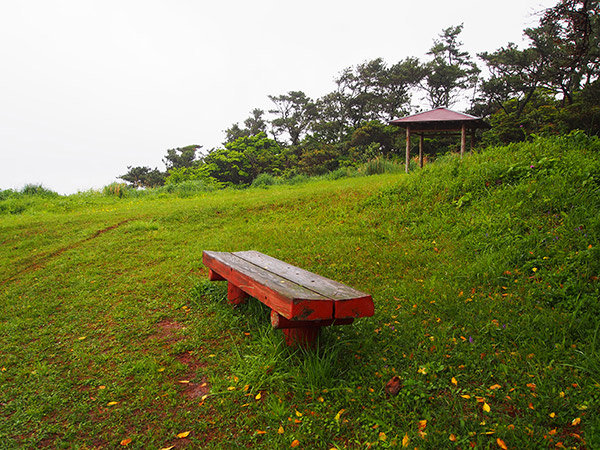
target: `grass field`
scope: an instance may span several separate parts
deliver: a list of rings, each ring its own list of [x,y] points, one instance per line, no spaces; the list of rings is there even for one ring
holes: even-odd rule
[[[463,159],[450,155],[410,175],[393,174],[237,190],[207,192],[182,198],[174,194],[123,197],[86,193],[66,197],[40,196],[0,199],[0,448],[146,449],[237,448],[362,449],[366,448],[471,449],[600,448],[600,291],[600,141],[577,135],[487,150]],[[266,309],[257,300],[233,309],[225,301],[226,285],[209,282],[200,258],[204,249],[223,251],[254,249],[370,293],[375,300],[376,316],[325,330],[316,349],[292,351],[285,347],[279,331],[271,330]],[[385,384],[397,375],[402,385],[397,396],[386,395]]]

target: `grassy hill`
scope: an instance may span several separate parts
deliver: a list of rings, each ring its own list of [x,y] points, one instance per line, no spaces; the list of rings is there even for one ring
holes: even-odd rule
[[[210,192],[184,197],[168,194],[123,197],[87,193],[66,197],[43,195],[0,198],[0,448],[295,448],[315,449],[394,448],[600,448],[600,280],[600,141],[576,133],[560,138],[490,149],[468,157],[447,156],[415,173],[315,181],[296,185]],[[225,285],[209,282],[200,257],[203,249],[226,251],[254,249],[373,294],[376,316],[325,331],[316,350],[290,351],[270,326],[266,309],[256,300],[235,309],[224,302]],[[396,375],[403,384],[398,396],[387,396],[383,387]]]

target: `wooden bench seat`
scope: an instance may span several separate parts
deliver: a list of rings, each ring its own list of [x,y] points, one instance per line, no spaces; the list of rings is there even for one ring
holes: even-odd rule
[[[374,312],[372,296],[345,285],[291,265],[256,251],[230,252],[203,251],[203,264],[209,268],[209,279],[213,281],[220,280],[228,280],[228,298],[230,303],[235,304],[242,302],[249,296],[258,299],[271,309],[271,323],[275,328],[282,329],[288,345],[312,344],[318,335],[321,327],[330,325],[351,324],[355,318],[372,316]]]

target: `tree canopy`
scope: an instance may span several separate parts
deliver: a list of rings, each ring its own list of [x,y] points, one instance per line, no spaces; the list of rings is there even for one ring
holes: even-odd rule
[[[523,49],[510,42],[500,48],[471,56],[459,38],[465,25],[448,26],[436,37],[424,58],[407,57],[391,64],[378,57],[346,68],[333,77],[334,89],[315,100],[301,90],[291,90],[284,94],[270,95],[271,109],[254,108],[240,126],[238,121],[226,130],[223,146],[203,153],[200,144],[170,149],[163,159],[165,170],[128,166],[129,171],[120,178],[138,188],[195,179],[228,185],[248,185],[261,174],[292,176],[296,174],[318,174],[341,167],[357,165],[377,157],[394,158],[404,145],[399,128],[387,126],[390,120],[427,108],[465,106],[469,113],[487,118],[493,126],[491,130],[479,133],[477,137],[487,144],[514,142],[527,139],[536,134],[565,133],[578,128],[595,135],[600,133],[600,11],[598,0],[558,0],[557,4],[540,12],[538,25],[522,31],[529,42]],[[486,70],[478,66],[476,61],[482,63]]]

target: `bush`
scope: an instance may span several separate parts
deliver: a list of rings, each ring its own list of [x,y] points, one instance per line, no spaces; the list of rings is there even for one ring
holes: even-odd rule
[[[42,186],[41,184],[27,184],[22,188],[21,193],[24,195],[32,196],[53,197],[57,197],[59,194]]]
[[[265,187],[273,185],[278,184],[278,180],[272,175],[267,173],[263,173],[259,175],[253,180],[253,181],[251,185],[253,187]]]
[[[5,200],[9,198],[14,196],[16,193],[12,189],[9,189],[5,190],[0,190],[0,201]]]
[[[309,181],[309,177],[305,175],[301,174],[298,174],[286,180],[286,184],[293,185],[305,183]]]
[[[193,196],[199,193],[210,192],[216,189],[216,187],[214,183],[207,182],[201,179],[198,179],[185,181],[175,184],[167,184],[161,187],[152,189],[152,191],[158,193],[165,193],[174,194],[180,197],[188,197]]]
[[[394,173],[401,172],[404,168],[403,164],[400,164],[394,161],[379,157],[371,160],[362,166],[359,170],[366,175],[371,175],[389,173]]]
[[[115,182],[108,185],[103,188],[103,194],[109,197],[114,196],[119,198],[123,198],[128,196],[129,188],[125,183],[119,183]]]

